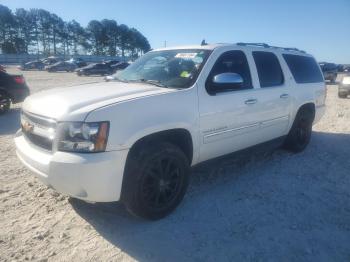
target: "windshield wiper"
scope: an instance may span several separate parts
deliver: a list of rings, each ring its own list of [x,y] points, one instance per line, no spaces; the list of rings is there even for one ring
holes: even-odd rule
[[[151,80],[143,79],[140,79],[136,80],[131,80],[128,82],[135,82],[146,83],[160,87],[162,87],[166,88],[169,86],[164,85],[161,81],[157,80]]]

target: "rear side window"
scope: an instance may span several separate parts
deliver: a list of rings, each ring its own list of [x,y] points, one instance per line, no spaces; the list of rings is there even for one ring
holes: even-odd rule
[[[260,83],[261,88],[268,87],[279,86],[283,84],[284,82],[284,78],[282,70],[278,59],[274,53],[268,52],[255,51],[252,53],[256,65]]]
[[[323,82],[323,79],[322,74],[314,58],[306,56],[295,55],[287,54],[283,54],[283,56],[296,82],[301,84],[304,83],[316,83]]]

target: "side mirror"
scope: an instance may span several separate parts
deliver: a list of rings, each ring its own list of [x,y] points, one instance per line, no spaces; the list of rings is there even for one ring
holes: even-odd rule
[[[210,89],[211,93],[216,93],[221,92],[238,89],[242,87],[243,85],[243,79],[239,74],[235,73],[220,73],[222,74],[215,75],[212,79],[212,80],[210,84]]]

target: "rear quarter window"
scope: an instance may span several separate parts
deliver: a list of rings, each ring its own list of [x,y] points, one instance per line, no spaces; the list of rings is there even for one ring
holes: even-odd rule
[[[301,84],[304,83],[315,83],[324,82],[323,77],[318,65],[313,57],[304,56],[298,55],[287,54],[283,54],[283,56],[296,82]]]

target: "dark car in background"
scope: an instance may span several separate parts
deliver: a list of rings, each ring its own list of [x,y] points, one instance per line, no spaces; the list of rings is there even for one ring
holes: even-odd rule
[[[350,73],[350,65],[344,65],[343,68],[343,72],[348,73]]]
[[[65,62],[68,62],[73,63],[79,68],[84,67],[88,65],[87,62],[86,62],[81,58],[72,58],[69,60]]]
[[[325,80],[329,80],[330,82],[335,83],[337,77],[338,69],[337,65],[333,63],[321,62],[319,64],[323,73],[324,77]]]
[[[94,63],[96,64],[91,64],[85,67],[77,69],[76,71],[78,76],[87,75],[108,75],[113,73],[113,69],[108,65],[104,63]]]
[[[45,66],[45,64],[40,60],[34,60],[36,61],[32,61],[22,64],[20,67],[20,69],[24,71],[27,70],[44,70]]]
[[[11,103],[18,103],[23,101],[30,93],[28,86],[26,84],[24,77],[21,75],[11,75],[5,72],[0,71],[0,115],[5,113],[10,109]]]
[[[131,64],[127,62],[119,62],[116,64],[111,65],[111,67],[114,73],[117,71],[122,70],[126,68]]]
[[[109,66],[112,66],[117,64],[121,62],[117,60],[106,60],[108,61],[104,61],[103,63]]]
[[[57,57],[53,56],[49,56],[51,57],[48,57],[44,59],[41,60],[46,66],[55,64],[56,63],[60,61],[62,61]]]
[[[0,65],[0,71],[5,72],[6,72],[5,67],[2,65]]]
[[[45,69],[49,72],[56,72],[61,71],[72,72],[76,70],[74,69],[78,69],[77,68],[76,64],[64,61],[60,61],[62,62],[58,62],[52,65],[46,66]]]
[[[123,70],[129,66],[131,64],[127,62],[120,62],[117,64],[110,67],[113,69],[113,73],[114,73],[113,75],[109,75],[104,78],[105,82],[114,81],[118,78],[116,78],[116,73],[119,71]]]
[[[337,67],[337,71],[341,73],[342,72],[344,72],[344,65],[340,64],[338,64]]]

